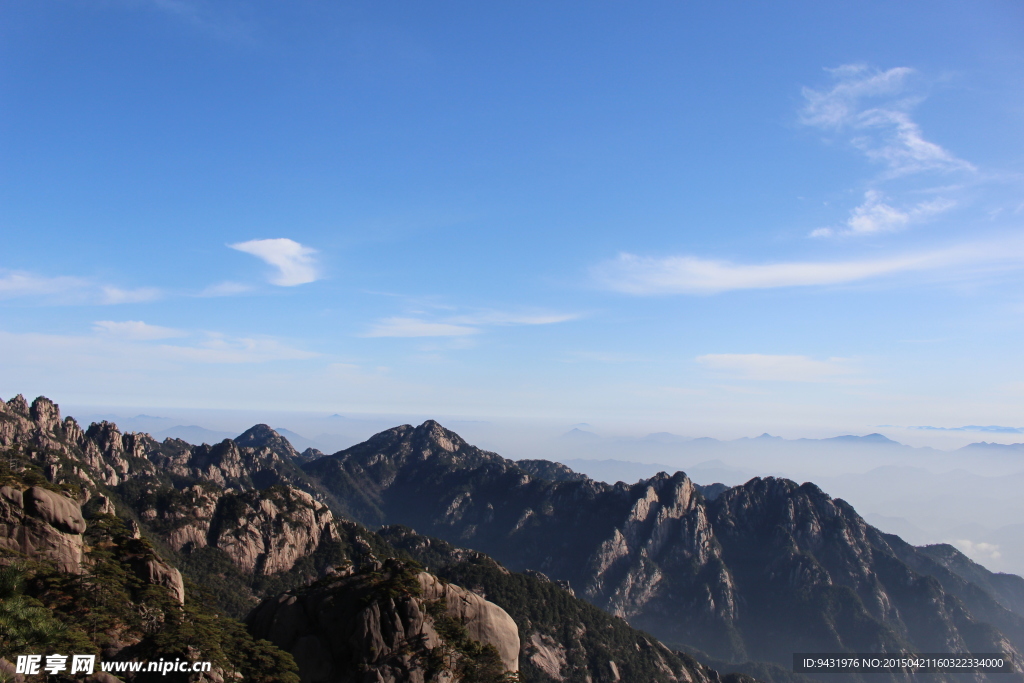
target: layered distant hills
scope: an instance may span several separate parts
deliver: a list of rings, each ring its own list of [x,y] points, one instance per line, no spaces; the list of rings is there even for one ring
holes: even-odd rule
[[[793,652],[1000,652],[1017,659],[1024,648],[1024,578],[989,572],[949,546],[914,547],[867,524],[851,506],[814,486],[777,478],[755,478],[739,486],[697,485],[681,472],[611,486],[546,460],[513,461],[475,447],[435,422],[395,427],[334,455],[296,451],[285,437],[263,424],[212,446],[121,432],[109,422],[83,429],[43,397],[29,405],[21,396],[0,405],[0,469],[6,488],[0,562],[25,573],[27,593],[105,656],[115,658],[171,641],[167,628],[185,629],[179,610],[213,610],[207,619],[248,618],[231,643],[205,641],[202,647],[234,652],[262,647],[263,673],[234,668],[221,656],[221,673],[249,680],[287,680],[293,658],[302,681],[505,680],[514,670],[520,681],[682,681],[712,683],[746,674],[781,682],[801,678],[788,672]],[[31,582],[39,577],[71,574],[97,581],[98,547],[125,546],[123,563],[144,583],[184,599],[163,600],[157,630],[136,627],[129,610],[99,631],[69,612],[66,603]],[[23,502],[32,490],[46,490],[77,511],[82,525],[54,526]],[[127,558],[131,538],[146,545],[150,570]],[[83,534],[121,528],[106,542],[85,543]],[[0,625],[0,656],[20,655]],[[934,680],[984,680],[985,676],[963,674]],[[875,674],[872,681],[907,678]],[[146,605],[140,592],[128,603]]]

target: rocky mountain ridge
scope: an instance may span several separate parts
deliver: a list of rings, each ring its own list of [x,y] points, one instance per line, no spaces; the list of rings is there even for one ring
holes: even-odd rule
[[[693,647],[725,660],[763,659],[787,665],[793,651],[869,651],[1004,652],[1015,658],[1024,647],[1021,616],[969,580],[943,568],[916,548],[902,546],[869,525],[844,500],[833,500],[814,485],[759,477],[741,486],[703,490],[682,473],[659,475],[632,485],[610,485],[580,477],[539,478],[537,464],[519,464],[473,447],[431,420],[417,428],[407,425],[383,432],[362,444],[304,465],[304,470],[333,495],[350,502],[349,513],[369,524],[394,523],[414,526],[420,532],[483,551],[516,570],[534,569],[568,583],[578,595],[677,647]]]
[[[298,466],[304,459],[271,429],[258,425],[247,433],[249,438],[194,447],[173,438],[158,442],[144,434],[122,434],[113,423],[103,422],[82,429],[72,418],[62,418],[56,405],[41,396],[30,405],[20,396],[0,405],[0,484],[8,483],[5,500],[39,496],[25,493],[37,484],[82,512],[87,536],[115,526],[125,547],[145,547],[154,562],[140,564],[131,553],[119,560],[139,582],[165,590],[175,604],[182,604],[166,573],[152,568],[181,569],[186,613],[216,604],[238,617],[248,613],[260,599],[300,594],[312,582],[335,581],[344,576],[374,577],[386,572],[388,559],[409,555],[346,516],[347,508],[359,507],[360,499],[342,499]],[[623,623],[616,631],[631,646],[607,649],[601,626],[589,642],[564,642],[536,631],[536,622],[515,622],[517,629],[537,637],[520,643],[521,682],[576,681],[614,681],[634,670],[650,671],[647,681],[720,683],[718,674],[661,646],[645,649],[639,644],[650,641]],[[30,521],[23,512],[14,523],[0,529],[13,555],[0,559],[0,565],[24,557],[36,563],[39,571],[73,574],[76,545],[52,557],[18,543]],[[479,656],[482,645],[472,636],[475,617],[461,612],[435,646]],[[257,646],[268,664],[262,674],[242,672],[243,680],[265,680],[260,675],[288,680],[289,655],[268,644]],[[403,617],[391,596],[374,594],[379,624],[366,632],[381,635],[385,624]],[[298,655],[302,680],[345,680],[340,673],[314,675],[324,664]],[[433,448],[460,459],[459,450],[472,454],[470,445],[444,435],[430,437]],[[371,638],[349,652],[369,667],[375,660],[370,648],[376,640]],[[467,604],[478,599],[446,582],[443,595]],[[253,648],[248,635],[231,636],[232,647]],[[423,667],[400,674],[442,680]],[[587,624],[613,619],[594,609]],[[74,525],[73,517],[57,513],[53,522]],[[586,604],[557,587],[553,588],[573,604]],[[508,607],[522,613],[521,597],[507,602]],[[595,651],[611,652],[604,661],[590,659]],[[475,462],[501,462],[500,456],[491,455]],[[0,657],[8,650],[0,632]],[[51,534],[68,534],[50,524]],[[465,550],[467,561],[480,554]],[[59,557],[73,558],[58,568]]]
[[[111,423],[94,424],[84,431],[48,400],[15,398],[0,407],[0,448],[30,464],[35,477],[89,509],[105,509],[138,526],[185,574],[200,577],[222,605],[240,616],[266,596],[293,590],[338,571],[373,572],[400,550],[367,527],[397,523],[497,558],[512,570],[533,571],[575,601],[574,594],[679,648],[705,652],[724,661],[765,660],[783,664],[790,651],[874,651],[889,650],[1002,652],[1016,657],[1024,642],[1019,585],[974,566],[955,552],[913,548],[870,527],[844,501],[832,499],[815,486],[767,477],[734,487],[696,485],[684,473],[658,475],[631,485],[598,483],[557,463],[536,460],[517,463],[476,448],[434,421],[392,428],[342,452],[309,461],[267,425],[257,425],[235,440],[194,447],[172,438],[159,443],[144,434],[123,434]],[[566,653],[595,651],[567,634],[533,629],[515,601],[505,607],[522,618],[524,675],[558,680],[619,675],[608,665],[570,666]],[[697,668],[673,662],[659,669],[668,681],[694,677]],[[451,577],[476,575],[452,560],[445,561]],[[655,647],[638,666],[669,659]],[[626,667],[624,650],[607,660]]]

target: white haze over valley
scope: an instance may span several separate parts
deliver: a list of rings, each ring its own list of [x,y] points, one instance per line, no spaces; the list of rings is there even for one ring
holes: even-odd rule
[[[714,438],[696,430],[684,435],[668,431],[644,431],[643,426],[570,423],[560,420],[520,421],[437,416],[332,414],[238,411],[195,411],[68,406],[64,411],[86,424],[104,419],[115,422],[124,431],[145,431],[158,438],[175,437],[194,443],[213,443],[236,436],[257,422],[273,426],[300,451],[312,447],[329,454],[348,447],[392,426],[435,419],[473,444],[514,460],[539,458],[560,462],[599,481],[632,483],[660,472],[684,471],[698,484],[738,485],[756,476],[778,476],[816,484],[832,497],[845,499],[870,523],[913,544],[949,543],[991,570],[1024,575],[1024,469],[1024,436],[1015,426],[947,429],[885,426],[869,431],[822,433],[820,429],[807,438],[791,427],[786,437],[767,435],[738,436],[725,430]]]

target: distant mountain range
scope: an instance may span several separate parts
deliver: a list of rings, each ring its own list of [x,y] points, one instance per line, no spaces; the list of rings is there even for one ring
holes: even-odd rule
[[[787,439],[766,433],[756,437],[742,437],[730,440],[722,440],[710,437],[690,437],[664,432],[652,433],[642,437],[629,437],[621,436],[603,437],[592,431],[575,427],[558,437],[566,441],[592,444],[600,441],[622,445],[635,444],[647,444],[683,446],[683,452],[722,447],[750,445],[756,446],[768,443],[793,445],[797,444],[803,447],[834,444],[849,445],[889,446],[926,452],[946,452],[927,447],[911,447],[889,438],[879,432],[865,435],[843,435],[832,437]],[[915,429],[926,429],[946,431],[975,431],[995,433],[1024,433],[1024,429],[1002,427],[950,428],[912,427]],[[1024,451],[1024,443],[1006,445],[986,442],[978,442],[960,448],[959,451],[976,447],[990,447]]]
[[[108,421],[82,428],[43,397],[29,404],[20,396],[0,406],[0,549],[0,565],[19,556],[40,564],[28,586],[44,617],[69,624],[78,638],[110,657],[131,655],[128,643],[184,642],[203,633],[211,604],[246,621],[246,627],[223,620],[217,633],[233,633],[232,640],[198,640],[201,652],[231,651],[218,676],[256,681],[295,681],[292,660],[302,680],[331,682],[428,680],[435,677],[497,682],[516,669],[522,683],[641,681],[739,683],[751,676],[776,683],[800,681],[790,670],[792,652],[997,652],[1018,660],[1024,648],[1024,578],[989,571],[949,545],[915,546],[870,525],[847,503],[813,484],[758,476],[738,485],[698,484],[682,472],[654,474],[628,483],[604,483],[549,459],[510,460],[473,446],[436,422],[394,427],[333,455],[297,450],[282,433],[263,424],[211,445],[122,433]],[[137,592],[117,604],[157,617],[143,629],[128,612],[110,617],[109,634],[90,627],[74,606],[92,597],[73,597],[58,577],[80,574],[99,585]],[[822,440],[837,448],[908,448],[870,436]],[[910,681],[909,676],[835,674],[827,681]],[[765,436],[745,442],[801,450],[805,444]],[[264,672],[233,669],[232,658],[265,662]],[[0,631],[0,657],[15,653]],[[120,574],[102,563],[121,562]],[[962,680],[937,674],[934,681]],[[1024,680],[1012,673],[997,680]]]
[[[154,434],[154,438],[161,440],[169,438],[182,440],[194,445],[219,443],[221,441],[235,437],[235,433],[210,430],[196,425],[178,425],[161,431]]]

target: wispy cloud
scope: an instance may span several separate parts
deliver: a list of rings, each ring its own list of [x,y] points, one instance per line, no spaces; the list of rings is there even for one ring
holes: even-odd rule
[[[156,340],[188,336],[187,332],[176,329],[148,324],[142,321],[125,321],[121,322],[111,321],[98,321],[94,323],[93,330],[114,337],[133,341]]]
[[[363,337],[464,337],[482,332],[486,326],[522,326],[555,324],[580,318],[580,314],[567,314],[538,311],[526,312],[507,312],[490,310],[471,314],[455,315],[429,320],[422,317],[392,317],[377,321]]]
[[[849,135],[848,141],[870,159],[885,164],[889,177],[929,171],[975,170],[973,165],[957,157],[937,144],[925,139],[919,125],[910,117],[910,111],[922,98],[908,96],[908,82],[915,73],[913,69],[902,67],[881,71],[862,64],[851,64],[828,70],[834,82],[831,88],[822,89],[802,88],[806,104],[800,113],[800,121],[806,125]]]
[[[252,287],[248,285],[236,282],[228,281],[224,281],[207,287],[198,294],[199,297],[209,298],[218,297],[231,296],[251,291]]]
[[[62,295],[83,290],[92,287],[91,283],[81,278],[67,276],[47,277],[21,271],[3,271],[0,275],[0,297],[11,298],[31,296]]]
[[[273,361],[313,359],[321,354],[291,346],[281,340],[265,337],[237,337],[218,333],[208,332],[205,339],[193,345],[160,345],[159,350],[167,359],[203,363],[229,364],[246,363],[264,363]]]
[[[739,264],[690,256],[646,257],[625,253],[592,269],[592,276],[602,286],[612,290],[635,295],[684,294],[709,294],[737,290],[846,284],[886,276],[980,264],[995,265],[1001,262],[1015,268],[1024,267],[1024,250],[1019,243],[993,244],[962,245],[956,248],[868,260],[805,262],[788,262],[761,264]]]
[[[830,90],[820,90],[804,87],[802,93],[806,101],[805,106],[801,113],[801,121],[808,125],[837,128],[856,120],[860,110],[860,102],[869,97],[896,96],[902,92],[909,77],[915,73],[913,69],[906,67],[898,67],[885,71],[871,70],[864,64],[849,64],[827,70],[836,83]]]
[[[700,356],[695,359],[700,364],[712,370],[726,372],[740,379],[778,381],[807,382],[820,382],[834,380],[851,374],[853,370],[848,359],[832,358],[825,360],[816,360],[806,356],[798,355],[732,354],[709,354]]]
[[[494,325],[499,326],[522,325],[547,325],[570,321],[580,318],[581,314],[571,314],[540,312],[513,312],[488,311],[474,314],[450,317],[449,322],[470,325]]]
[[[278,272],[268,279],[272,284],[288,287],[314,282],[319,278],[314,257],[317,251],[287,238],[274,238],[272,239],[259,239],[227,245],[231,248],[254,256],[275,267]]]
[[[433,322],[414,318],[398,317],[390,317],[382,320],[373,325],[362,337],[403,337],[407,338],[424,337],[455,337],[471,335],[479,333],[480,329],[475,327],[439,322]]]
[[[979,432],[984,433],[1017,434],[1024,434],[1024,428],[1012,427],[996,425],[967,425],[959,427],[940,427],[923,425],[906,427],[908,429],[931,431]]]
[[[301,360],[319,357],[317,353],[298,348],[278,339],[266,337],[242,337],[213,332],[191,333],[147,324],[140,321],[98,321],[93,328],[93,334],[65,335],[0,332],[0,352],[11,357],[42,359],[59,357],[65,360],[72,358],[89,367],[108,367],[113,363],[115,367],[153,368],[170,364],[257,364],[275,361]],[[186,343],[148,343],[183,336],[194,338]]]
[[[562,362],[570,363],[585,362],[617,364],[643,362],[650,359],[636,354],[609,352],[581,351],[573,351]]]
[[[810,233],[812,237],[824,237],[834,235],[863,235],[899,231],[915,223],[919,223],[955,207],[955,202],[945,199],[937,199],[919,203],[909,209],[901,210],[886,203],[881,192],[869,189],[865,194],[864,202],[853,210],[843,229],[819,228]]]
[[[152,288],[123,289],[111,286],[104,286],[100,288],[102,295],[102,303],[109,304],[137,303],[153,301],[161,297],[160,289]]]
[[[99,284],[90,279],[72,276],[61,276],[49,277],[23,271],[14,271],[0,270],[0,299],[33,298],[56,304],[113,304],[136,303],[156,300],[162,296],[161,290],[154,288],[125,289],[109,285]]]

